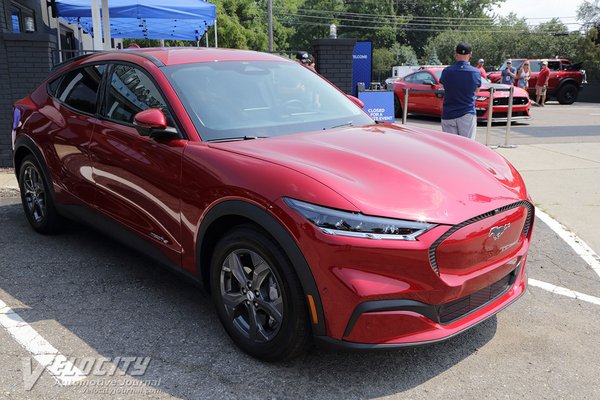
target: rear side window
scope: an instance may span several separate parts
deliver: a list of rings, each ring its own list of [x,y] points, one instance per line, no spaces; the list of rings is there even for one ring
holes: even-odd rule
[[[175,127],[173,119],[165,101],[157,87],[147,74],[139,69],[129,65],[116,65],[111,75],[103,115],[114,121],[127,123],[129,124],[133,123],[134,116],[141,111],[151,108],[157,108],[162,110],[166,117],[168,127]]]
[[[62,77],[63,76],[61,76],[51,81],[48,85],[48,92],[51,96],[56,97],[56,93],[61,81]]]
[[[78,111],[90,114],[95,114],[98,96],[98,91],[101,83],[102,77],[106,69],[106,65],[95,65],[74,70],[65,74],[62,79],[56,93],[58,100]]]

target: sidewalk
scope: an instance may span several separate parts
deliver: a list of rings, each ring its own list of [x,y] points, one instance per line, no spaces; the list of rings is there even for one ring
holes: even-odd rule
[[[600,143],[595,142],[589,143],[565,143],[520,145],[516,148],[502,149],[495,150],[506,158],[518,169],[526,183],[529,194],[533,198],[534,204],[576,234],[592,248],[596,253],[600,253],[600,168]]]
[[[0,197],[10,197],[19,195],[18,185],[16,177],[12,169],[8,168],[0,168]]]

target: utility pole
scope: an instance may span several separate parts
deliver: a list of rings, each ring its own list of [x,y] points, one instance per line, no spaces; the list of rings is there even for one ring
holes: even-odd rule
[[[269,51],[272,52],[274,51],[273,42],[273,8],[272,0],[268,0],[268,41]]]

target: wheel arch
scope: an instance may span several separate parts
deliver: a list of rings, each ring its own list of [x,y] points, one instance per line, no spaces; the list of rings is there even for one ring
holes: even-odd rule
[[[305,300],[309,309],[309,315],[312,315],[310,303],[307,296],[310,295],[314,301],[314,305],[317,316],[317,322],[312,321],[313,334],[319,336],[326,335],[326,328],[322,304],[317,286],[309,266],[296,242],[289,233],[277,219],[261,207],[242,200],[228,200],[218,204],[211,208],[203,219],[199,229],[196,243],[197,265],[197,271],[206,289],[210,291],[210,260],[216,244],[221,236],[235,226],[246,223],[250,223],[256,226],[273,238],[276,243],[280,246],[290,261],[305,293]]]
[[[13,156],[13,164],[17,181],[19,180],[19,175],[21,166],[24,159],[27,155],[32,155],[35,159],[40,167],[45,179],[48,184],[51,196],[54,201],[56,200],[54,188],[54,182],[51,178],[46,162],[39,148],[31,138],[27,136],[18,136],[15,141],[15,148]]]

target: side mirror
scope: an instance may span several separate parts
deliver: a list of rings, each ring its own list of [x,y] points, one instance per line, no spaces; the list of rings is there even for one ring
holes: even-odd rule
[[[347,95],[348,98],[355,104],[362,109],[364,109],[364,104],[361,100],[356,97],[351,95]]]
[[[161,109],[153,108],[138,112],[134,117],[134,125],[141,136],[146,136],[150,137],[159,136],[163,132],[167,130],[166,118]]]

